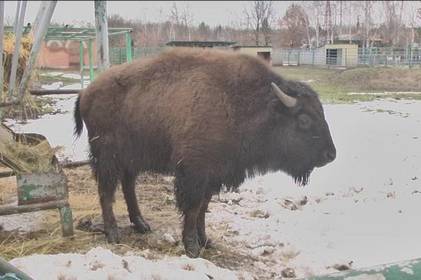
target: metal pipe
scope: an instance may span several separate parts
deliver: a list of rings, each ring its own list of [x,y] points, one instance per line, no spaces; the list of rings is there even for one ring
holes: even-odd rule
[[[17,32],[17,28],[19,16],[21,7],[21,2],[23,1],[16,1],[17,3],[16,11],[15,15],[15,19],[13,27],[13,33],[16,34]]]
[[[80,60],[80,75],[81,89],[85,88],[84,87],[84,76],[83,78],[84,72],[84,50],[83,41],[80,41],[80,54],[79,52]]]
[[[10,98],[13,94],[15,87],[16,80],[16,76],[18,64],[18,60],[20,56],[20,51],[21,39],[23,31],[24,19],[26,10],[27,2],[28,1],[23,1],[22,4],[18,21],[16,27],[16,33],[14,53],[13,52],[11,71],[9,82],[9,87],[8,94]]]
[[[45,12],[48,6],[48,1],[42,1],[40,5],[40,7],[37,13],[36,17],[32,26],[32,32],[34,35],[38,33],[37,32],[39,27],[39,25],[42,21],[45,14]]]
[[[3,48],[4,28],[4,1],[0,1],[0,100],[4,99],[3,98],[4,82],[4,74],[3,55]]]
[[[19,86],[19,94],[18,92],[19,99],[23,99],[30,76],[32,72],[32,69],[34,66],[44,38],[46,34],[55,8],[58,1],[49,1],[48,6],[43,17],[41,22],[34,37],[34,41],[33,45],[31,49],[30,55],[23,74],[22,79]]]
[[[127,32],[126,35],[126,60],[128,63],[132,62],[132,46],[132,41],[131,32]]]
[[[0,257],[0,274],[4,274],[9,273],[14,274],[18,279],[23,280],[33,280],[32,278],[25,273],[20,270],[6,261]]]
[[[93,60],[92,40],[91,38],[88,42],[88,51],[89,69],[90,81],[92,82],[94,78]]]

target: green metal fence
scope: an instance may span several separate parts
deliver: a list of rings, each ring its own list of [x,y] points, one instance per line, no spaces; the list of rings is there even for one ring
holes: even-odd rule
[[[166,47],[138,47],[136,48],[132,48],[131,51],[133,58],[134,59],[148,57],[156,55],[165,50]],[[127,53],[126,48],[110,48],[110,61],[112,65],[125,63],[127,61],[126,59]]]

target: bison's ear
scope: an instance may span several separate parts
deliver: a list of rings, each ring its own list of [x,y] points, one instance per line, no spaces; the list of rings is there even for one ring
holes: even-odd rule
[[[297,99],[288,95],[281,90],[276,84],[272,82],[271,85],[273,89],[273,90],[276,95],[286,107],[291,108],[295,107],[297,104]]]

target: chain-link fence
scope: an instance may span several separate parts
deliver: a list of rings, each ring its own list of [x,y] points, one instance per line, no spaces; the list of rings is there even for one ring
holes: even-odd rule
[[[416,66],[421,67],[421,48],[366,48],[350,48],[345,45],[336,47],[331,45],[329,48],[307,49],[273,49],[272,56],[272,65],[307,65],[328,66],[349,67],[361,65],[374,66],[387,66],[391,65],[412,67]]]
[[[342,45],[337,46],[331,45],[332,46],[315,49],[283,49],[273,48],[272,53],[272,65],[306,65],[325,66],[348,67],[353,67],[361,65],[372,66],[398,66],[421,67],[421,48],[357,48],[356,46]],[[166,49],[166,47],[137,47],[132,49],[134,59],[145,57],[149,57],[158,54]],[[110,58],[111,64],[121,64],[126,62],[126,48],[110,48]]]
[[[166,47],[137,47],[139,48],[134,48],[132,49],[133,59],[135,59],[145,57],[149,57],[158,54],[163,51]],[[125,63],[127,60],[127,56],[126,58],[127,53],[126,48],[110,48],[110,61],[112,65]]]

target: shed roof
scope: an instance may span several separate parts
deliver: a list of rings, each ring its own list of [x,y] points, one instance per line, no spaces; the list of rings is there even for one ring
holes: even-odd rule
[[[234,44],[237,42],[227,41],[171,41],[165,44],[168,46],[185,47],[211,47],[209,48],[220,46],[229,46]]]

